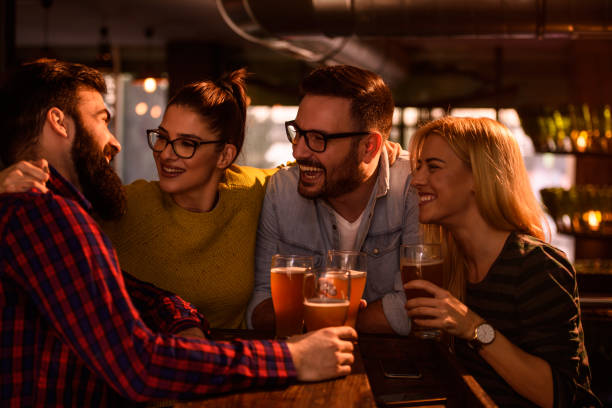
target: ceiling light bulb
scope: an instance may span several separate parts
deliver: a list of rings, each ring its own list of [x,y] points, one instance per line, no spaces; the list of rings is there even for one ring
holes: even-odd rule
[[[144,102],[140,102],[136,104],[135,109],[135,113],[140,116],[144,115],[148,110],[148,105]]]
[[[161,106],[159,105],[155,105],[151,107],[150,112],[150,116],[155,119],[159,118],[161,116],[162,110]]]
[[[143,87],[146,93],[154,93],[157,88],[157,82],[155,78],[149,77],[144,80]]]

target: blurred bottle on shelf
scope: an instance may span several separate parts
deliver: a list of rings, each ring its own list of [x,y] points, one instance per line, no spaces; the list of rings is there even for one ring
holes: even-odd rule
[[[603,139],[605,142],[605,148],[604,150],[608,153],[612,154],[612,129],[611,110],[610,105],[605,105],[603,111]]]
[[[612,186],[603,186],[585,185],[572,187],[568,190],[560,188],[546,188],[540,190],[541,196],[547,210],[554,220],[559,232],[573,234],[584,234],[606,236],[612,236]]]
[[[532,139],[537,150],[541,152],[612,154],[612,122],[610,106],[606,105],[602,107],[592,107],[586,104],[576,106],[570,104],[563,108],[555,109],[546,108],[537,113],[535,122],[530,118],[522,118],[525,128]],[[530,124],[537,124],[535,127]]]

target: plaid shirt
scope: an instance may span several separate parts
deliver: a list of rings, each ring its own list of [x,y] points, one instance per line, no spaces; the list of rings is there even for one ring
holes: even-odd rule
[[[81,407],[121,405],[125,400],[146,401],[158,398],[191,399],[215,392],[222,392],[253,386],[284,384],[297,376],[286,343],[270,341],[250,341],[214,342],[209,340],[177,337],[170,334],[191,327],[205,325],[205,320],[190,305],[170,294],[122,273],[110,242],[90,215],[91,205],[72,185],[51,168],[50,193],[42,194],[35,189],[27,193],[0,194],[0,406],[70,406]]]

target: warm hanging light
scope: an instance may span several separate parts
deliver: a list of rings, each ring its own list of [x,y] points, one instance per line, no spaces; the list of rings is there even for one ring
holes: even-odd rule
[[[152,38],[154,34],[154,30],[152,26],[145,28],[145,36],[147,40],[146,51],[145,72],[149,72],[143,82],[143,90],[147,93],[152,93],[156,91],[157,87],[157,80],[149,74],[152,72],[150,66],[151,62],[150,60],[151,46]]]
[[[155,105],[151,107],[150,112],[150,116],[155,119],[157,119],[161,116],[162,112],[162,109],[160,105]]]
[[[148,110],[149,109],[147,104],[145,103],[147,102],[140,102],[136,104],[135,109],[135,113],[139,116],[145,115]]]
[[[155,78],[151,77],[147,77],[144,81],[143,83],[143,87],[144,91],[148,93],[152,93],[156,91],[157,87],[157,82]]]

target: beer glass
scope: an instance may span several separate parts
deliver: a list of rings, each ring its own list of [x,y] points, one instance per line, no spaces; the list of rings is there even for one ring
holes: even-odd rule
[[[311,256],[281,255],[277,254],[272,257],[270,278],[272,299],[274,308],[276,335],[279,339],[296,334],[301,334],[303,330],[303,289],[305,280],[312,279],[313,258]]]
[[[440,244],[416,244],[412,245],[402,245],[400,248],[400,263],[402,279],[404,284],[412,280],[419,279],[427,280],[435,284],[440,287],[443,287],[443,258]],[[415,324],[413,320],[411,333],[417,337],[424,339],[439,338],[440,334],[440,330],[428,328]],[[433,297],[427,291],[418,289],[405,289],[407,299],[422,297]]]
[[[418,231],[419,237],[419,243],[426,244],[440,244],[442,235],[441,226],[437,224],[421,224],[420,222]]]
[[[354,250],[329,250],[326,261],[327,268],[345,272],[350,274],[350,282],[351,286],[350,293],[350,303],[345,324],[354,328],[355,327],[360,301],[362,297],[366,283],[367,271],[366,262],[367,264],[367,255],[362,252]]]
[[[303,301],[304,307],[304,322],[307,331],[311,331],[326,327],[337,326],[341,326],[345,324],[350,301],[350,274],[341,270],[324,268],[314,271],[314,279],[304,285]]]

